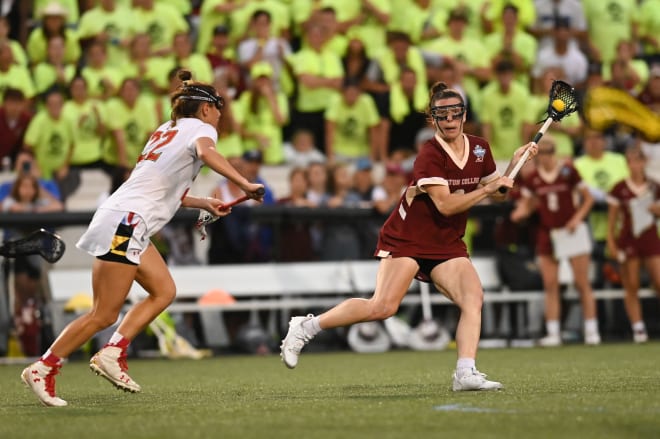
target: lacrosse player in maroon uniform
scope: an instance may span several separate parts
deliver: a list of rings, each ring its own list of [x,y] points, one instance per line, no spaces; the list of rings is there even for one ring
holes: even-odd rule
[[[453,391],[501,389],[502,384],[490,380],[476,369],[475,362],[480,335],[483,294],[481,283],[476,271],[469,258],[463,238],[469,208],[487,198],[504,199],[506,195],[497,190],[501,187],[512,187],[513,181],[509,178],[498,175],[488,142],[484,139],[462,133],[466,109],[461,93],[438,82],[432,87],[427,111],[435,126],[435,136],[423,145],[416,159],[410,184],[381,230],[375,255],[381,259],[374,294],[370,299],[349,299],[319,316],[298,316],[291,319],[288,333],[282,343],[281,357],[288,368],[296,367],[302,349],[320,330],[351,325],[355,323],[385,319],[395,314],[413,278],[431,282],[460,308],[461,314],[456,333],[458,360],[453,379]],[[531,143],[517,149],[507,174],[529,147],[532,157],[536,152],[536,145]]]
[[[579,293],[584,317],[584,344],[595,345],[600,343],[596,312],[596,303],[588,277],[591,247],[590,237],[584,221],[594,202],[589,190],[572,164],[558,159],[555,154],[555,141],[551,136],[547,135],[539,141],[538,154],[536,158],[536,168],[522,179],[522,197],[511,214],[511,221],[519,222],[536,210],[539,216],[539,223],[536,234],[536,250],[545,292],[545,315],[547,336],[538,341],[540,345],[548,347],[562,345],[560,331],[560,316],[559,253],[566,249],[557,247],[572,247],[577,254],[571,254],[568,258],[572,269],[575,285]],[[575,239],[569,243],[561,244],[551,238],[552,231],[562,229],[570,233],[575,233]],[[579,203],[574,202],[576,198],[581,199]],[[580,252],[580,243],[584,243]],[[580,235],[586,239],[580,240]]]
[[[640,269],[643,261],[656,291],[660,296],[660,237],[658,233],[657,220],[660,215],[660,184],[648,178],[645,171],[647,161],[643,151],[635,145],[626,151],[626,157],[631,176],[617,184],[611,189],[608,198],[608,233],[607,242],[609,254],[618,259],[621,264],[621,277],[625,292],[624,305],[633,330],[633,339],[635,343],[647,342],[648,337],[642,314],[638,292],[640,284]],[[647,216],[644,211],[651,214]]]

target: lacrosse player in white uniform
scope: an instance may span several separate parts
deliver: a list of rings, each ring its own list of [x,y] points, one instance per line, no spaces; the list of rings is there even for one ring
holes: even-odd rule
[[[130,177],[97,210],[87,230],[77,243],[77,247],[96,257],[93,264],[92,277],[94,302],[92,309],[69,324],[42,357],[22,371],[21,378],[45,406],[66,406],[67,402],[55,395],[55,376],[61,367],[62,361],[98,332],[116,322],[133,282],[137,281],[148,293],[147,297],[131,307],[108,343],[90,359],[90,368],[119,388],[131,392],[138,392],[142,389],[127,373],[126,354],[129,343],[174,300],[177,289],[165,262],[149,239],[168,223],[180,207],[204,209],[214,216],[226,216],[232,209],[223,207],[223,201],[215,198],[203,198],[187,195],[193,181],[204,164],[238,185],[249,197],[261,202],[263,185],[250,183],[216,151],[217,131],[223,100],[211,85],[191,81],[191,72],[183,70],[178,73],[183,84],[171,96],[172,107],[171,120],[160,126],[149,138]]]

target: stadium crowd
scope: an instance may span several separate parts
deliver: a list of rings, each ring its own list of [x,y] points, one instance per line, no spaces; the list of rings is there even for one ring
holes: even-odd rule
[[[16,1],[0,20],[0,157],[3,168],[15,174],[17,186],[27,173],[40,183],[43,201],[32,204],[60,209],[80,185],[80,172],[99,168],[112,177],[112,187],[98,187],[99,196],[118,186],[130,172],[150,133],[171,114],[169,93],[178,87],[177,70],[189,68],[198,80],[213,84],[225,99],[217,149],[252,181],[262,182],[260,166],[286,166],[289,170],[289,196],[267,193],[264,203],[303,207],[369,207],[386,216],[396,204],[408,178],[418,147],[434,134],[425,113],[430,85],[441,80],[462,93],[467,104],[465,132],[487,138],[497,162],[507,163],[516,148],[530,140],[545,116],[551,82],[559,78],[572,84],[580,95],[580,111],[551,126],[548,133],[557,159],[572,164],[597,203],[604,203],[610,190],[629,173],[623,153],[633,145],[643,150],[650,173],[660,162],[660,2],[651,0],[200,0],[35,0],[32,7]],[[345,259],[370,256],[379,224],[364,230],[339,223],[323,228],[317,224],[293,225],[281,232],[299,245],[285,250],[272,248],[272,230],[257,226],[243,227],[245,218],[233,215],[213,225],[209,263],[269,260]],[[608,234],[607,214],[601,211],[590,214],[596,261],[605,266],[607,250],[616,248]],[[222,198],[233,198],[236,189],[223,180],[214,191]],[[177,233],[162,237],[171,253],[177,253]],[[521,171],[523,179],[535,171],[532,163]],[[29,33],[19,42],[19,30],[28,25]],[[11,195],[11,183],[5,185],[3,196]]]

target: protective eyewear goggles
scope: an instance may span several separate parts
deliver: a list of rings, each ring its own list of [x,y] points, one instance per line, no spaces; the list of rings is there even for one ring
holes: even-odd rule
[[[451,115],[452,120],[460,118],[465,114],[465,105],[461,103],[457,104],[445,106],[435,106],[431,108],[431,117],[436,121],[443,121],[447,120]]]

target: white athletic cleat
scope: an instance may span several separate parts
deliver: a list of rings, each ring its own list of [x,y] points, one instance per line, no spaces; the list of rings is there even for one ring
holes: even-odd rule
[[[594,332],[590,333],[585,333],[584,340],[584,344],[587,345],[593,346],[600,345],[601,343],[601,338],[598,332]]]
[[[494,381],[490,381],[486,379],[487,375],[480,372],[473,367],[469,372],[459,377],[458,375],[458,371],[455,371],[453,375],[453,380],[452,391],[471,391],[494,390],[499,390],[503,388],[502,384]]]
[[[648,342],[648,335],[646,331],[636,331],[633,333],[633,337],[634,343],[635,343],[639,344]]]
[[[538,345],[542,347],[557,347],[562,345],[562,340],[560,335],[546,335],[548,336],[542,338],[538,340]]]
[[[281,356],[282,360],[288,368],[292,369],[296,367],[302,348],[314,337],[307,334],[302,327],[302,323],[311,319],[314,315],[310,314],[306,316],[302,316],[292,317],[289,323],[289,327],[287,335],[282,341],[280,348],[281,348]]]
[[[37,361],[24,369],[21,375],[22,382],[32,390],[44,406],[60,407],[67,406],[67,402],[55,395],[55,375],[59,373],[60,366],[49,366],[41,361]]]
[[[141,392],[141,387],[127,374],[128,368],[126,358],[127,357],[126,350],[116,346],[105,346],[90,359],[90,369],[98,375],[102,376],[119,389],[134,393]]]

